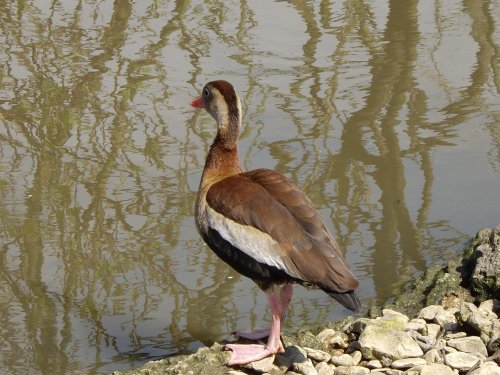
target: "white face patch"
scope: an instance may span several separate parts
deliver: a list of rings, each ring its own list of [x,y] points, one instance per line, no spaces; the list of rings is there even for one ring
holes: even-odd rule
[[[212,90],[212,94],[214,97],[211,104],[213,107],[210,112],[214,115],[214,119],[218,125],[222,124],[227,125],[229,124],[229,111],[228,106],[222,95],[216,90]]]
[[[205,209],[208,225],[219,233],[223,238],[234,246],[261,263],[280,269],[295,277],[301,277],[286,267],[281,254],[283,252],[280,248],[278,243],[270,236],[251,226],[239,224],[232,220],[220,214],[206,205]]]

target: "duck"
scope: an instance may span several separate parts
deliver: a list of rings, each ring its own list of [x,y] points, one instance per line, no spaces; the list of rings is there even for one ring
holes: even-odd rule
[[[224,348],[232,352],[227,365],[243,365],[285,351],[281,338],[281,328],[286,316],[293,293],[293,283],[310,288],[321,289],[347,309],[355,312],[359,311],[361,304],[355,292],[360,283],[347,264],[340,247],[311,201],[293,182],[279,172],[266,168],[244,171],[239,160],[238,142],[242,121],[242,108],[240,99],[233,86],[224,79],[206,83],[199,97],[191,101],[191,107],[205,109],[217,123],[217,132],[206,157],[195,205],[195,223],[201,238],[216,255],[240,274],[253,280],[265,294],[271,311],[271,325],[269,329],[252,332],[237,332],[236,337],[256,341],[255,344],[227,343]],[[267,342],[261,341],[267,337]]]

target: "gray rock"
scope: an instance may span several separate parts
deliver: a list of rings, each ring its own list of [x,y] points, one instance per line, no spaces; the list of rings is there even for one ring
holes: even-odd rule
[[[452,353],[446,354],[444,360],[446,365],[451,367],[460,371],[466,371],[472,368],[476,363],[480,362],[480,359],[474,355],[469,353],[459,352]]]
[[[411,357],[419,357],[423,355],[423,351],[411,336],[407,332],[389,329],[375,325],[368,325],[359,337],[359,342],[361,345],[361,351],[364,357],[368,359],[379,359],[384,356],[393,359],[399,359]]]
[[[390,375],[406,375],[404,371],[396,369],[389,368],[384,370],[385,374]]]
[[[387,309],[387,308],[382,310],[382,317],[384,318],[395,319],[401,322],[402,322],[405,327],[409,320],[409,318],[405,315],[397,311],[391,309]]]
[[[252,370],[258,373],[268,373],[275,372],[279,371],[279,369],[274,363],[275,356],[273,354],[272,356],[265,358],[261,360],[252,362],[247,364],[243,366],[244,368]]]
[[[340,366],[335,368],[335,375],[365,375],[370,373],[370,370],[366,368],[358,366],[349,366],[351,367],[344,366]]]
[[[329,364],[325,362],[319,362],[315,367],[315,368],[317,371],[318,375],[334,375],[335,373],[335,366]]]
[[[327,328],[320,332],[316,337],[318,340],[327,346],[330,346],[336,348],[346,348],[349,344],[348,336],[344,333],[331,329]]]
[[[427,365],[428,364],[422,364],[420,365],[419,365],[412,367],[407,370],[406,369],[405,375],[419,375],[423,368],[423,367]]]
[[[307,358],[307,359],[301,362],[294,362],[292,365],[293,372],[294,371],[300,374],[307,375],[316,375],[318,374],[316,369],[309,358]]]
[[[391,365],[392,368],[399,369],[407,369],[416,366],[422,365],[426,365],[427,363],[425,359],[417,357],[418,358],[407,358],[393,361]]]
[[[458,323],[456,318],[455,315],[456,310],[454,309],[450,309],[448,310],[444,310],[437,313],[434,318],[434,322],[438,324],[446,331],[450,331],[454,332],[456,331],[458,327]]]
[[[483,364],[478,368],[473,371],[472,371],[470,375],[500,375],[500,368],[496,363],[492,362],[487,362]]]
[[[458,352],[458,350],[452,347],[446,346],[444,346],[442,350],[447,354],[450,353],[454,353]]]
[[[378,360],[371,360],[367,362],[366,367],[370,369],[379,369],[383,367],[380,361]]]
[[[428,363],[443,363],[443,359],[438,349],[434,348],[425,353],[423,357]]]
[[[479,308],[480,309],[492,312],[494,311],[495,303],[493,299],[489,299],[480,303]]]
[[[474,304],[465,302],[461,304],[461,305],[457,315],[458,321],[462,323],[466,327],[470,328],[480,335],[481,339],[486,343],[493,337],[500,334],[500,324],[498,324],[498,318],[495,313],[487,310],[477,308]]]
[[[353,358],[351,355],[347,354],[341,354],[343,355],[336,356],[332,356],[330,360],[330,362],[336,366],[353,366],[354,364]]]
[[[468,336],[470,337],[454,338],[447,341],[447,345],[452,347],[460,351],[470,353],[479,353],[485,356],[488,355],[486,347],[483,342],[479,337],[475,336]]]
[[[330,360],[331,356],[330,354],[324,351],[306,347],[303,348],[306,352],[308,357],[313,360],[317,362],[327,362]]]
[[[431,336],[436,338],[441,331],[441,326],[437,324],[433,323],[429,323],[426,327],[426,334],[427,336]]]
[[[433,321],[436,315],[444,310],[443,306],[437,305],[431,305],[421,309],[418,315],[418,317],[427,321]]]
[[[354,352],[350,354],[352,356],[353,360],[353,365],[355,366],[359,364],[362,358],[362,353],[359,351],[354,351]]]
[[[420,375],[456,375],[454,371],[448,366],[441,364],[431,364],[429,365],[423,366],[422,371],[421,369]]]
[[[462,275],[464,282],[468,283],[473,294],[477,296],[477,299],[483,301],[496,296],[500,295],[500,226],[494,230],[486,229],[478,232],[469,249],[464,253],[463,262],[463,270]]]
[[[406,326],[406,330],[412,330],[417,332],[421,334],[425,334],[426,325],[426,321],[423,319],[413,319],[407,323]]]
[[[451,339],[462,338],[467,336],[467,333],[463,332],[458,332],[454,333],[448,333],[445,335],[445,339],[447,340]]]

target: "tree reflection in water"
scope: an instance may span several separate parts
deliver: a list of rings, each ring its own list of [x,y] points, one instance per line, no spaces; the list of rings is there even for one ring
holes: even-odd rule
[[[194,350],[198,346],[226,338],[233,329],[265,326],[266,304],[253,284],[233,272],[201,244],[192,219],[194,200],[205,155],[215,131],[211,118],[190,110],[187,104],[208,79],[229,79],[242,95],[245,114],[241,153],[246,168],[273,167],[303,186],[345,248],[350,263],[362,281],[361,293],[365,303],[383,300],[414,275],[458,252],[469,234],[499,218],[494,206],[500,174],[500,102],[498,6],[494,1],[467,1],[454,5],[425,1],[349,1],[240,3],[167,1],[31,1],[0,3],[0,63],[0,192],[1,241],[0,260],[0,366],[11,374],[104,372],[139,364],[148,359]],[[286,328],[316,324],[345,314],[323,294],[298,291]],[[456,211],[467,217],[458,221]]]

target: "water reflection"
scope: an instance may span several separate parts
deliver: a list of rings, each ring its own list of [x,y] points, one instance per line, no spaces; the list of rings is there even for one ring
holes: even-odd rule
[[[240,148],[246,168],[269,166],[291,177],[308,193],[338,237],[361,283],[363,302],[382,301],[416,273],[460,250],[464,240],[480,227],[497,224],[498,183],[500,179],[500,102],[498,4],[492,1],[445,4],[426,1],[349,1],[241,3],[166,1],[31,1],[0,4],[0,39],[4,48],[0,53],[0,193],[0,366],[10,373],[100,373],[139,364],[145,360],[188,351],[227,337],[232,330],[266,326],[266,301],[258,290],[214,257],[198,237],[192,220],[194,200],[205,156],[214,134],[213,120],[186,107],[206,81],[222,77],[234,82],[246,107]],[[286,326],[291,330],[340,317],[346,313],[322,294],[298,289]]]

